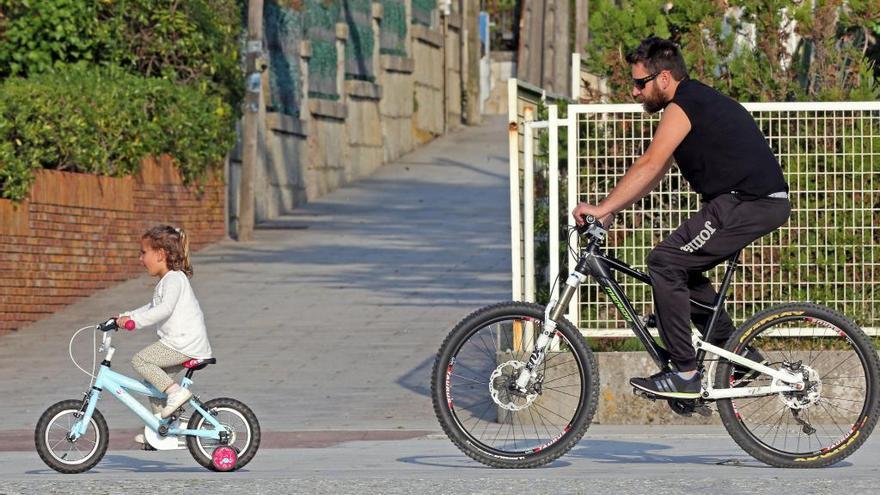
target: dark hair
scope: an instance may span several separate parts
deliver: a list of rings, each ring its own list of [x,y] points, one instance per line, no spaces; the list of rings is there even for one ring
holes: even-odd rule
[[[160,225],[150,229],[143,234],[142,238],[147,240],[153,250],[163,250],[165,253],[167,266],[169,270],[183,271],[189,277],[193,276],[193,271],[189,258],[189,240],[187,235],[182,228],[177,228],[167,225]]]
[[[676,44],[668,40],[653,36],[643,39],[640,45],[631,51],[626,56],[626,61],[631,65],[641,62],[651,74],[658,73],[663,70],[668,70],[676,81],[680,81],[688,77],[688,71],[680,50]]]

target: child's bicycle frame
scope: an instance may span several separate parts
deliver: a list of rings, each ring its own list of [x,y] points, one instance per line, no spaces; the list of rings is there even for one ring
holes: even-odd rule
[[[108,437],[106,422],[97,407],[103,391],[107,391],[140,418],[145,425],[161,439],[186,438],[187,447],[198,462],[207,468],[218,471],[228,471],[242,467],[252,459],[259,445],[260,437],[259,425],[253,412],[245,405],[233,399],[215,399],[204,403],[194,395],[187,404],[194,410],[183,429],[178,421],[182,407],[166,418],[159,418],[136,399],[129,391],[152,398],[165,399],[167,395],[148,383],[136,380],[112,370],[111,363],[115,350],[112,344],[112,331],[119,330],[114,318],[94,327],[102,333],[102,343],[97,352],[107,351],[91,387],[80,401],[70,400],[60,402],[50,407],[43,415],[37,425],[35,436],[37,451],[48,466],[62,473],[77,473],[86,471],[98,463],[107,449]],[[179,386],[189,389],[193,382],[192,377],[194,372],[216,362],[215,358],[205,359],[193,359],[184,363],[186,373]],[[70,454],[82,453],[77,444],[90,430],[94,430],[95,439],[83,441],[92,446],[82,458],[70,459]],[[219,413],[228,413],[245,426],[242,432],[218,420]],[[50,435],[62,426],[59,418],[70,415],[63,440],[50,439]]]
[[[593,279],[619,311],[662,374],[671,370],[669,355],[648,332],[650,316],[642,320],[615,279],[614,270],[652,286],[650,277],[602,251],[607,232],[595,218],[586,217],[584,226],[577,229],[585,242],[560,296],[544,306],[519,302],[499,303],[480,308],[459,322],[440,347],[432,373],[432,399],[439,422],[451,440],[469,456],[492,467],[523,468],[543,465],[563,455],[577,444],[590,424],[598,406],[599,375],[597,361],[579,329],[562,315],[587,279]],[[692,300],[692,304],[712,313],[703,335],[693,334],[698,370],[702,376],[701,394],[696,400],[657,395],[636,390],[637,395],[654,400],[665,400],[678,415],[711,414],[710,404],[716,405],[723,425],[738,444],[756,459],[777,467],[819,467],[834,464],[856,451],[872,432],[880,414],[880,365],[873,343],[855,323],[831,309],[811,303],[790,303],[769,308],[748,319],[731,335],[723,347],[708,342],[723,307],[740,255],[731,255],[716,298],[711,305]]]
[[[86,406],[84,414],[70,430],[75,441],[84,433],[100,399],[102,391],[107,390],[124,405],[137,415],[149,428],[163,436],[170,435],[191,435],[216,440],[223,444],[228,443],[229,432],[210,414],[204,410],[200,400],[194,396],[189,402],[190,406],[204,417],[215,428],[210,430],[194,430],[171,427],[177,418],[176,414],[163,419],[158,418],[127,391],[132,391],[149,397],[165,399],[167,395],[148,383],[135,380],[112,370],[110,364],[116,349],[112,345],[112,337],[109,331],[101,328],[104,333],[99,353],[106,349],[106,357],[102,362],[95,382],[85,402]],[[193,384],[192,375],[193,368],[189,368],[185,377],[180,381],[180,386],[187,389]],[[214,363],[213,358],[205,364]]]

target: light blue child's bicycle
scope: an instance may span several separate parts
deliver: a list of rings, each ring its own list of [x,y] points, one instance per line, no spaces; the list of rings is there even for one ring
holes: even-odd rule
[[[103,416],[95,407],[105,389],[136,414],[146,424],[145,433],[148,445],[160,450],[178,448],[178,439],[185,439],[186,447],[199,464],[214,471],[228,471],[241,468],[253,459],[259,447],[261,436],[258,420],[249,407],[239,401],[229,398],[216,398],[203,403],[195,395],[188,403],[193,411],[188,419],[179,417],[183,407],[167,418],[161,420],[125,390],[160,399],[165,398],[165,394],[146,382],[141,382],[110,370],[111,362],[115,350],[111,345],[111,331],[119,330],[114,318],[96,326],[80,329],[71,339],[71,350],[73,340],[79,332],[90,328],[103,333],[102,345],[93,355],[92,373],[88,373],[71,358],[79,369],[92,376],[93,382],[82,400],[64,400],[49,407],[41,416],[35,430],[36,449],[43,461],[54,470],[68,474],[85,472],[95,466],[105,454],[109,441],[107,424]],[[190,388],[193,372],[217,361],[212,358],[185,362],[186,375],[181,381],[181,387]],[[106,351],[106,355],[97,374],[94,374],[97,353]]]

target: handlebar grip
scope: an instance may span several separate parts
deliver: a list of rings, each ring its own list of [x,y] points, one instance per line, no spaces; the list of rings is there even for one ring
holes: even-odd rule
[[[124,327],[126,330],[131,331],[135,330],[136,325],[134,321],[130,319],[129,320],[125,322]]]
[[[592,215],[586,214],[581,216],[584,222],[583,224],[577,227],[578,233],[582,235],[586,233],[591,226],[598,224],[597,219]]]

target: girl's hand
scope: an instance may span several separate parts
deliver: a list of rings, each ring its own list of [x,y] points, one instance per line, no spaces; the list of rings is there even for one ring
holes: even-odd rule
[[[116,322],[116,323],[119,328],[125,328],[130,330],[133,329],[133,325],[131,329],[127,328],[126,323],[133,320],[126,316],[120,316],[122,317],[117,317]]]

